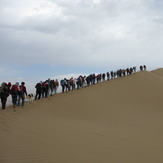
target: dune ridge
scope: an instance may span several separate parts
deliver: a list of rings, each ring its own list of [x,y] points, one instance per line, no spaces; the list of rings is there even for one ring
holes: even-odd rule
[[[163,68],[161,68],[151,71],[152,73],[161,77],[163,77]]]
[[[163,121],[162,117],[163,113],[163,77],[163,69],[150,72],[146,71],[138,72],[133,75],[104,82],[92,86],[62,94],[58,94],[47,99],[42,99],[31,104],[27,104],[24,109],[19,108],[15,113],[10,106],[6,111],[0,111],[0,146],[0,162],[5,163],[43,163],[47,162],[72,163],[101,163],[109,162],[118,163],[122,162],[129,163],[133,162],[138,163],[142,163],[146,162],[151,163],[155,162],[162,163],[163,159],[162,153],[163,149],[163,140],[162,142],[163,132],[162,127]]]

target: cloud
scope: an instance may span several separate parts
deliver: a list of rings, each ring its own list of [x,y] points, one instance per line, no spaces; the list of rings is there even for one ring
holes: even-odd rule
[[[2,0],[0,3],[0,29],[0,47],[2,54],[1,61],[22,65],[27,64],[25,65],[43,64],[72,67],[72,66],[87,67],[104,67],[108,66],[112,67],[115,65],[124,66],[143,63],[153,65],[153,66],[157,64],[162,66],[162,48],[163,37],[162,39],[163,29],[162,19],[163,13],[163,5],[162,1],[154,0],[139,0],[135,1],[125,0],[76,0],[72,1],[60,0],[24,0],[20,1],[14,0],[7,1]]]
[[[0,66],[0,73],[1,77],[12,75],[10,76],[14,76],[20,73],[22,71],[18,70],[20,71],[12,69],[9,67]]]
[[[24,79],[24,77],[20,77],[21,74],[22,76],[22,71],[17,69],[13,67],[7,66],[0,66],[0,74],[1,78],[0,79],[0,83],[4,82],[8,83],[9,82],[14,83],[18,81],[19,82],[23,81]]]

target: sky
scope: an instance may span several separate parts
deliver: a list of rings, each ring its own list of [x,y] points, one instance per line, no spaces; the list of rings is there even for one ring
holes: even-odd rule
[[[135,66],[146,65],[149,70],[163,67],[163,0],[20,0],[0,0],[0,82],[8,82],[25,81],[30,84],[35,83],[48,78],[54,78],[54,79],[82,74],[99,73]]]

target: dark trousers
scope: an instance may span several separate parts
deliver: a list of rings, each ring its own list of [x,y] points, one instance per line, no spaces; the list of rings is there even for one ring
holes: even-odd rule
[[[16,105],[17,101],[17,99],[18,93],[14,93],[12,96],[12,101],[13,105]]]
[[[62,93],[64,93],[65,87],[65,85],[62,85]]]
[[[37,98],[37,96],[39,100],[41,97],[41,91],[36,91],[35,101]]]
[[[1,96],[2,109],[5,109],[8,95],[7,93],[2,93]]]

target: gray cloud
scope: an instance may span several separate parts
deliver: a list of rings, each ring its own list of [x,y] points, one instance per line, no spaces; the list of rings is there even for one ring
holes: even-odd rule
[[[163,49],[162,45],[163,41],[162,8],[162,1],[154,0],[139,0],[135,1],[127,0],[110,0],[106,1],[102,0],[78,0],[74,1],[60,0],[24,0],[20,1],[14,0],[7,1],[2,0],[0,3],[0,39],[1,61],[24,64],[23,60],[27,64],[42,63],[63,66],[91,66],[100,67],[110,65],[121,65],[146,64],[162,66],[162,53]]]

